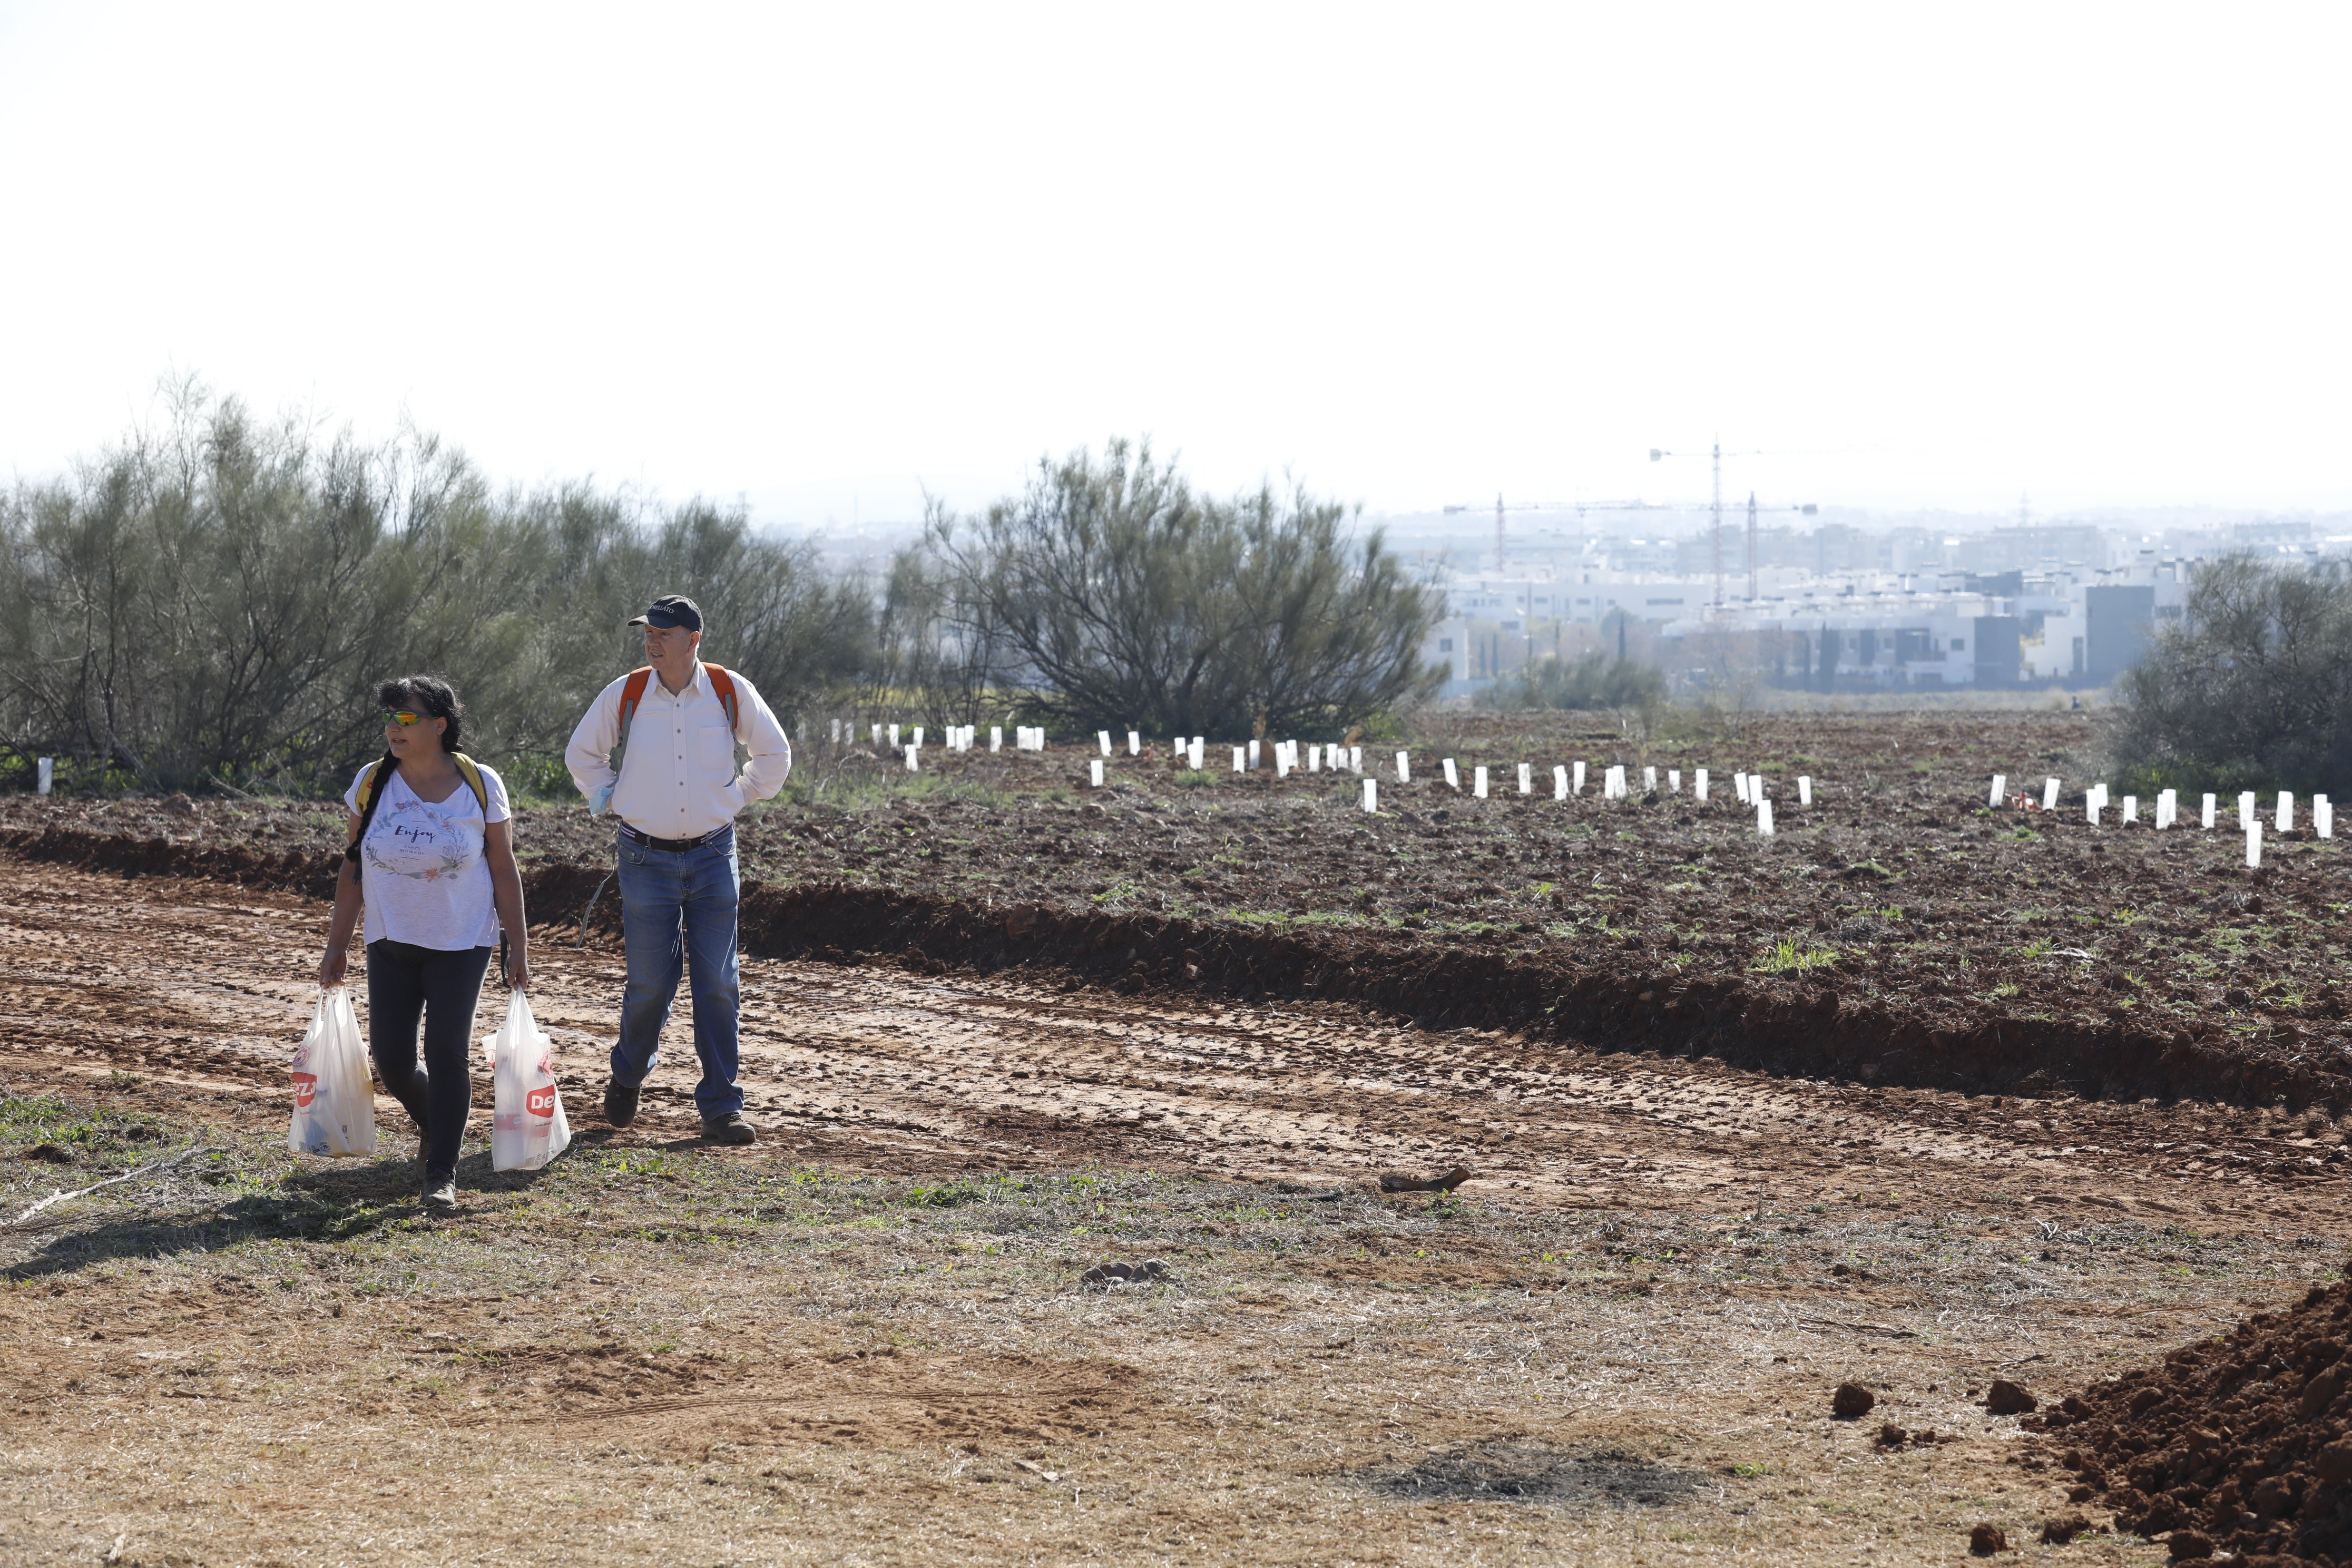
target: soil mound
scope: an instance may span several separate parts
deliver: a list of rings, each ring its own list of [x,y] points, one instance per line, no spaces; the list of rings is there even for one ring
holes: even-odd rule
[[[2175,1351],[2162,1363],[2095,1384],[2046,1415],[2042,1426],[2065,1445],[2063,1460],[2116,1510],[2117,1527],[2146,1536],[2174,1532],[2176,1558],[2190,1534],[2253,1563],[2336,1567],[2352,1561],[2352,1284],[2314,1289],[2300,1305],[2282,1314],[2257,1313],[2230,1334]]]

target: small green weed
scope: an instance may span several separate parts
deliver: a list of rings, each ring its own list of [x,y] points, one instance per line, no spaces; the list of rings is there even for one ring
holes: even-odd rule
[[[975,1183],[960,1182],[928,1187],[919,1185],[909,1189],[903,1201],[908,1206],[947,1208],[986,1200],[989,1195],[984,1186]]]
[[[84,1114],[76,1108],[59,1100],[9,1097],[0,1100],[0,1130],[45,1131],[58,1122],[75,1119]]]
[[[1840,956],[1834,950],[1824,947],[1801,947],[1793,939],[1782,939],[1760,957],[1753,967],[1756,972],[1770,973],[1803,973],[1817,968],[1833,965]]]

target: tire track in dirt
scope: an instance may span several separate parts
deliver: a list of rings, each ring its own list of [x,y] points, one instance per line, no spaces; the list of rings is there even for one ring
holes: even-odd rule
[[[880,965],[746,960],[742,1076],[769,1142],[803,1158],[906,1170],[1114,1163],[1328,1184],[1470,1165],[1485,1185],[1530,1205],[1696,1204],[1754,1193],[1924,1193],[1958,1199],[1991,1186],[2156,1214],[2230,1206],[2255,1187],[2284,1202],[2339,1187],[2344,1147],[2292,1120],[2213,1107],[2015,1100],[1776,1079],[1709,1062],[1602,1053],[1486,1030],[1421,1031],[1340,1003],[1244,1004],[1040,987],[1019,974],[937,976]],[[11,1077],[131,1074],[263,1106],[281,1104],[283,1064],[307,1019],[324,910],[303,899],[152,877],[132,879],[0,859],[0,1058]],[[549,931],[535,946],[534,1009],[551,1035],[581,1131],[627,1144],[692,1137],[694,1058],[683,1005],[666,1034],[643,1121],[610,1135],[596,1110],[623,972],[608,942],[580,948]],[[404,1135],[395,1106],[378,1101],[386,1125]],[[494,1001],[478,1022],[478,1037],[495,1026]]]
[[[1685,820],[1642,822],[1679,844],[1672,879],[1598,873],[1571,898],[1552,879],[1590,845],[1557,837],[1499,801],[1495,823],[1460,826],[1551,892],[1550,902],[1496,922],[1496,900],[1515,897],[1450,848],[1431,898],[1473,923],[1449,934],[1423,919],[1309,921],[1322,904],[1305,889],[1256,888],[1307,924],[1237,923],[1162,896],[1158,912],[1108,904],[1091,873],[1076,887],[1032,856],[992,877],[939,873],[932,853],[945,822],[903,802],[891,823],[863,821],[915,858],[851,865],[803,855],[822,817],[752,824],[741,914],[744,951],[773,958],[900,964],[929,974],[1040,966],[1121,992],[1341,1001],[1429,1029],[1505,1028],[1522,1037],[1725,1059],[1763,1070],[1962,1091],[2210,1098],[2253,1107],[2352,1109],[2352,1078],[2338,1049],[2347,999],[2313,944],[2287,940],[2294,921],[2325,920],[2343,895],[2334,861],[2313,852],[2221,887],[2188,837],[2136,845],[2121,864],[2100,859],[2111,846],[2017,830],[2046,852],[1999,863],[1996,882],[2045,901],[2011,909],[1981,878],[1958,889],[1927,862],[1901,871],[1919,846],[1890,847],[1853,820],[1787,842],[1798,863],[1766,877],[1749,845]],[[29,860],[331,897],[335,856],[264,811],[205,814],[185,801],[156,812],[52,802],[0,827],[0,851]],[[542,843],[523,873],[532,908],[573,910],[616,932],[607,856],[582,816],[554,811],[533,817]],[[964,803],[974,843],[1079,831],[1100,838],[1086,863],[1102,869],[1149,847],[1167,805],[1143,801],[1044,825]],[[1840,944],[1833,974],[1749,962],[1806,929]],[[1405,824],[1381,855],[1432,851],[1456,801]],[[2016,843],[1981,821],[1935,850],[1958,864]],[[1334,886],[1331,853],[1366,851],[1375,837],[1347,812],[1348,827],[1314,854],[1319,887]],[[1944,835],[1979,810],[1922,784],[1927,829]],[[2195,905],[2205,944],[2186,948],[2147,911]],[[2049,924],[2067,898],[2033,889],[2101,887],[2074,924]],[[1705,897],[1679,857],[1688,852],[1735,879]],[[2083,920],[2105,925],[2109,963],[2074,949]],[[1871,890],[1917,871],[1907,916]],[[1633,854],[1654,874],[1663,842]],[[1596,919],[1591,940],[1555,940]],[[1906,924],[1913,940],[1890,941],[1889,921]],[[1712,909],[1741,934],[1710,929]],[[1248,892],[1219,884],[1213,903]]]

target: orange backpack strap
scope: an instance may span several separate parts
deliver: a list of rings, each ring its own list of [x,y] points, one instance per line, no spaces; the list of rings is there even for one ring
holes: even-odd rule
[[[624,681],[618,710],[618,727],[613,752],[616,755],[625,745],[634,715],[641,704],[652,673],[649,666],[634,670]],[[617,775],[619,763],[614,762],[613,765]]]
[[[730,672],[718,665],[704,663],[703,668],[729,721],[730,731],[740,735],[740,707],[737,690]]]
[[[633,715],[641,704],[651,676],[650,666],[634,670],[624,681],[619,708],[619,730],[615,744],[625,742]]]

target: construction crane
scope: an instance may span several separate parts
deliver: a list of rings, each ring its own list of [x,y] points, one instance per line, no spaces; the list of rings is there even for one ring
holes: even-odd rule
[[[1537,512],[1574,510],[1578,515],[1580,531],[1584,514],[1593,510],[1654,510],[1642,500],[1507,503],[1499,491],[1495,501],[1496,536],[1496,576],[1507,577],[1507,513],[1512,510]],[[1522,589],[1521,615],[1526,662],[1531,666],[1535,657],[1532,578]],[[1444,505],[1443,512],[1449,517],[1471,511],[1474,508],[1465,502]]]
[[[1496,551],[1496,570],[1498,575],[1504,572],[1506,564],[1507,530],[1507,510],[1546,510],[1542,503],[1524,502],[1507,510],[1503,494],[1498,491],[1495,503]],[[1444,514],[1451,516],[1472,510],[1469,504],[1446,504],[1443,509]]]
[[[1718,437],[1709,450],[1712,478],[1710,508],[1715,609],[1720,611],[1725,602],[1725,578],[1722,477],[1722,461],[1727,455],[1734,458],[1766,455],[1760,451],[1725,453]],[[1751,490],[1748,510],[1748,560],[1750,602],[1760,596],[1758,556],[1757,500]],[[1808,516],[1816,515],[1819,508],[1812,502],[1765,510],[1791,511]],[[1654,463],[1668,458],[1697,455],[1651,447],[1648,458]]]
[[[1498,576],[1507,571],[1507,511],[1513,510],[1539,512],[1574,510],[1580,520],[1589,510],[1654,510],[1643,501],[1559,502],[1525,502],[1507,504],[1503,495],[1498,491],[1495,503],[1496,572]],[[1467,503],[1453,503],[1443,506],[1443,513],[1449,516],[1465,513],[1474,509]]]
[[[1747,563],[1748,580],[1748,601],[1752,604],[1760,598],[1758,517],[1759,510],[1755,493],[1750,491],[1747,510]],[[1819,514],[1816,503],[1794,503],[1782,506],[1760,509],[1767,511],[1779,511],[1811,517]],[[1720,543],[1718,536],[1717,547],[1718,562],[1717,603],[1721,602],[1720,567],[1719,563]]]

